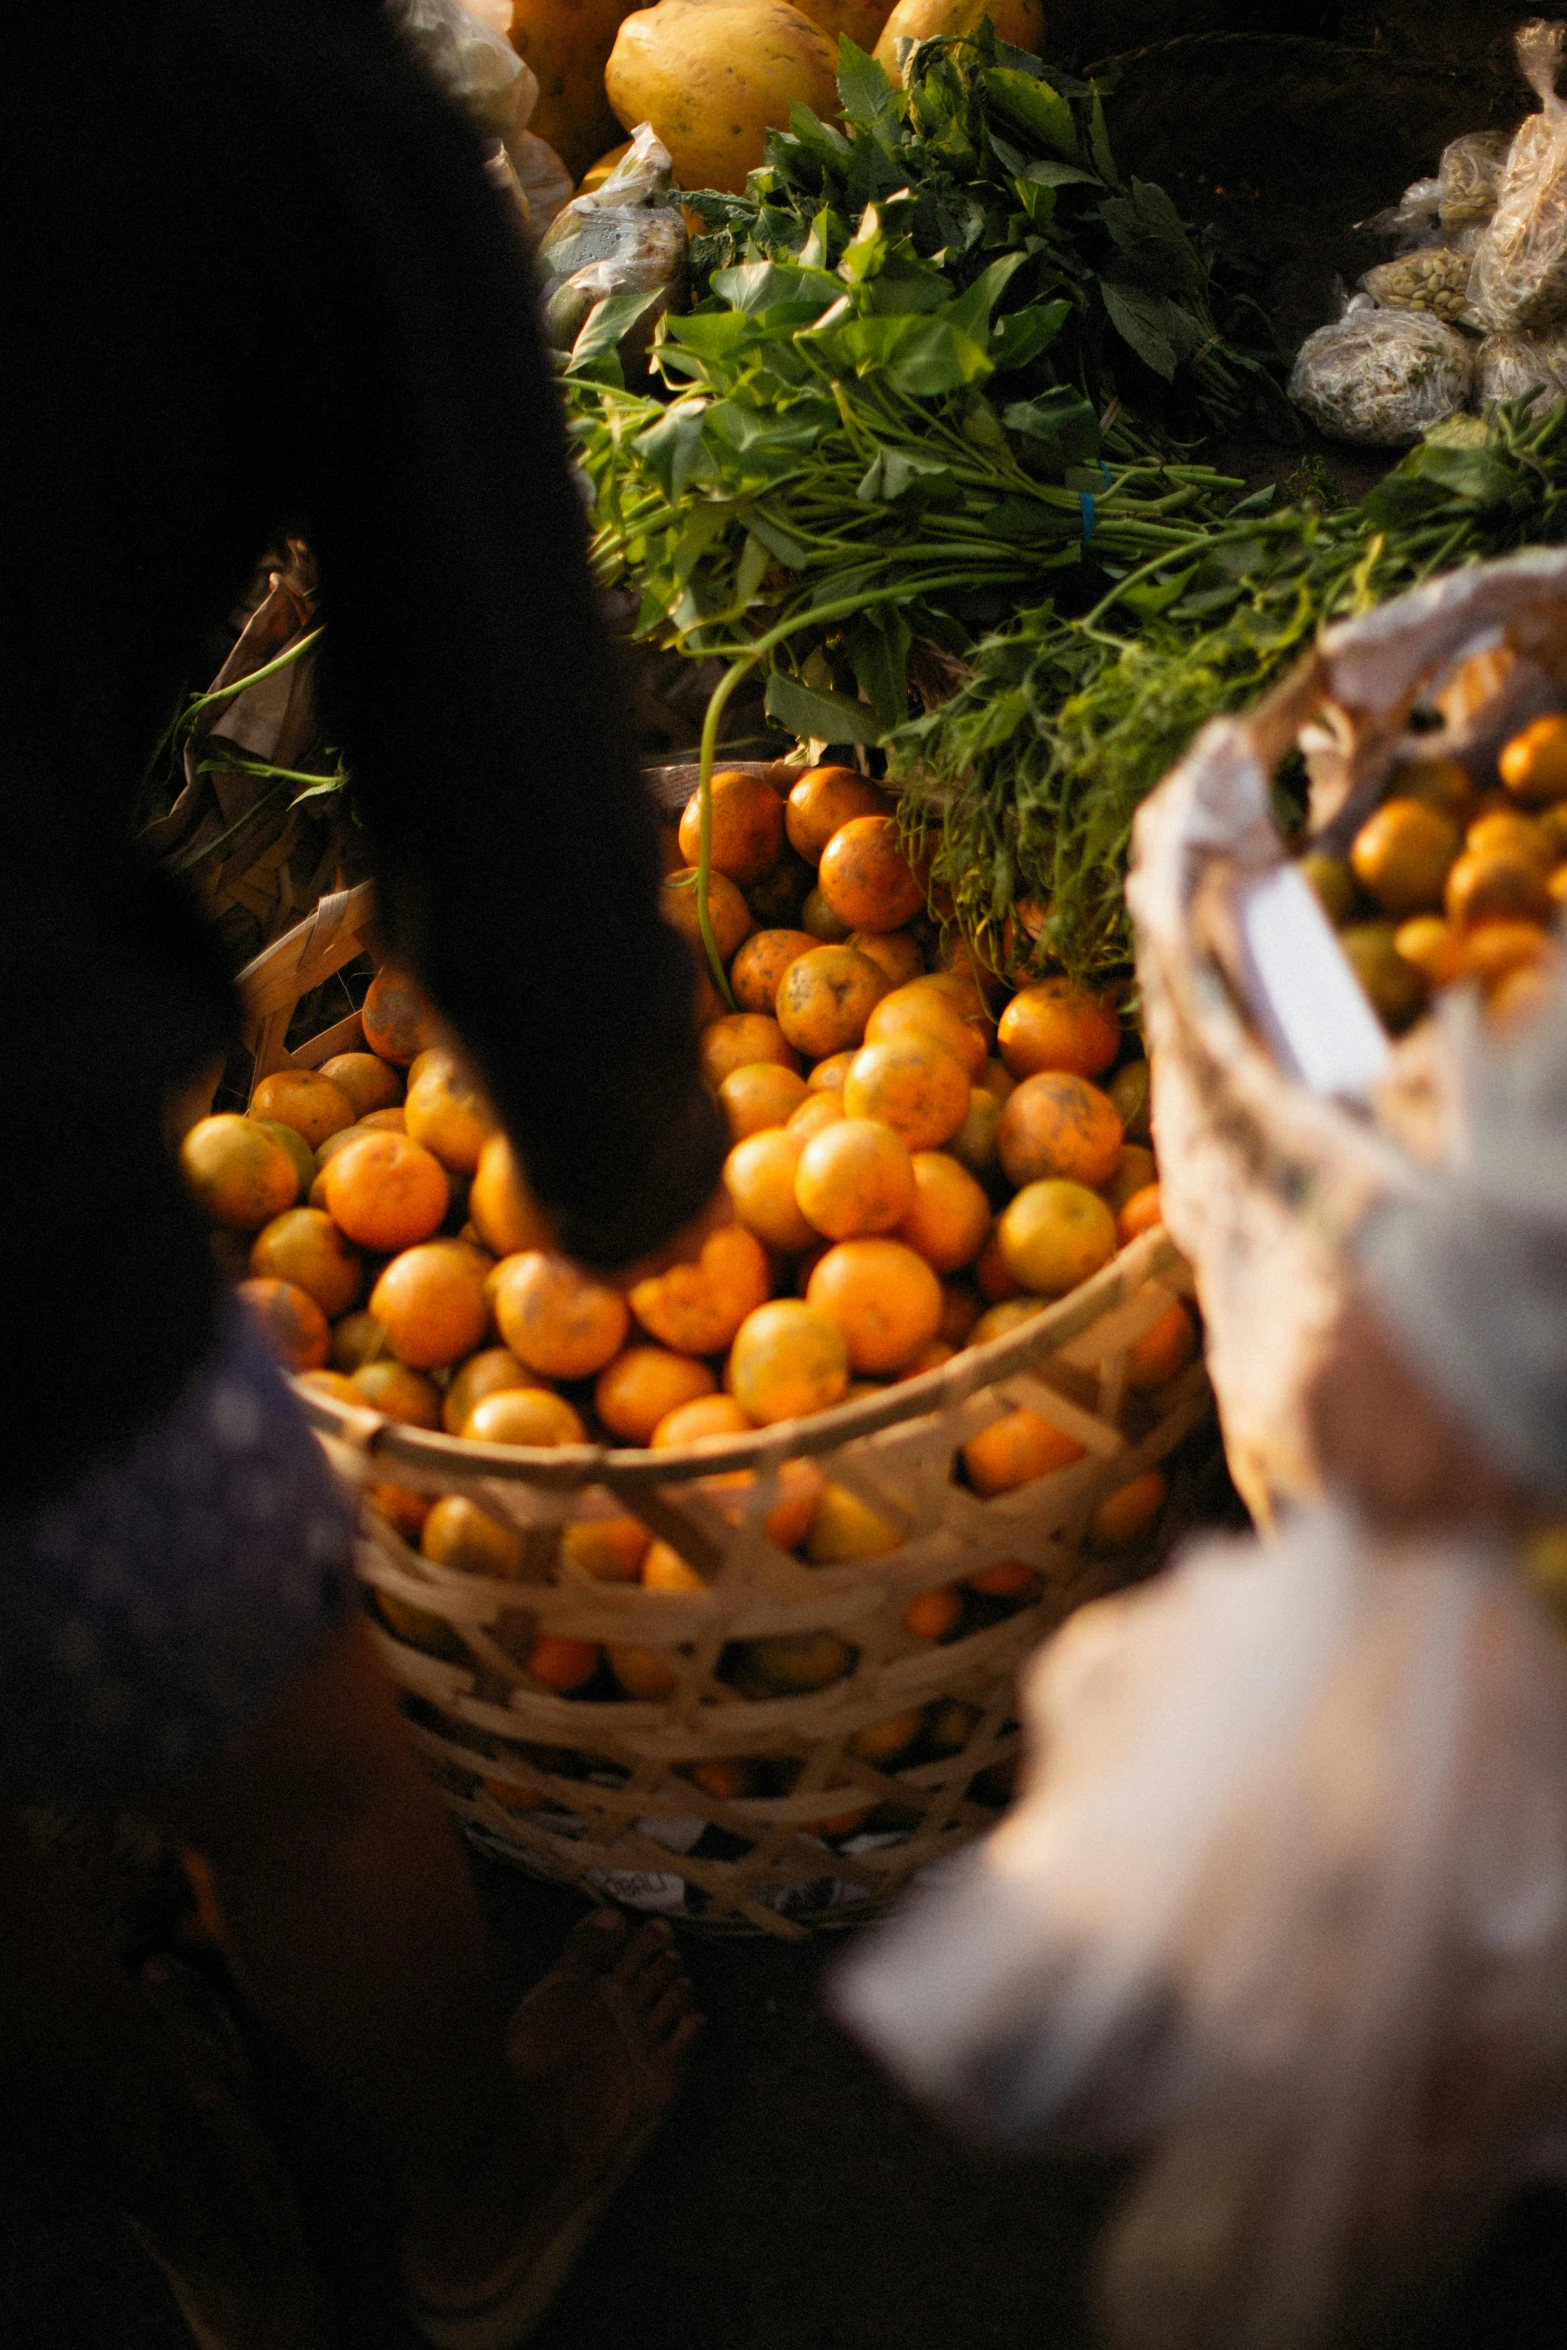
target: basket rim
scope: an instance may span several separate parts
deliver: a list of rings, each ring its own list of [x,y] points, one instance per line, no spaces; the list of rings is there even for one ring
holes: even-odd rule
[[[964,1402],[974,1393],[1020,1371],[1085,1331],[1128,1296],[1184,1260],[1162,1225],[1134,1239],[1089,1279],[1018,1326],[878,1395],[856,1399],[813,1415],[776,1422],[742,1436],[660,1451],[589,1444],[546,1448],[486,1444],[396,1421],[371,1410],[348,1406],[289,1375],[294,1394],[314,1428],[368,1454],[433,1471],[575,1490],[611,1479],[617,1487],[671,1485],[837,1449],[850,1441]]]

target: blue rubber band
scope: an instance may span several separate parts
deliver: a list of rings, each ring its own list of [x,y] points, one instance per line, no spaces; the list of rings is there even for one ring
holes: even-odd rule
[[[1082,529],[1081,543],[1085,553],[1093,537],[1096,521],[1096,497],[1093,493],[1079,492]],[[1101,468],[1107,488],[1113,488],[1113,478],[1107,464],[1101,459]]]

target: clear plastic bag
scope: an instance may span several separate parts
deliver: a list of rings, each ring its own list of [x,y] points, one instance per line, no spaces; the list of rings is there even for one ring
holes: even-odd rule
[[[1429,178],[1413,183],[1405,189],[1399,203],[1355,224],[1362,232],[1394,239],[1397,252],[1401,253],[1429,245],[1438,238],[1441,188],[1439,179]]]
[[[536,134],[524,129],[513,134],[506,143],[512,167],[528,206],[533,237],[541,239],[572,198],[573,184],[569,171],[557,152]]]
[[[1422,311],[1373,307],[1365,297],[1356,297],[1341,318],[1311,334],[1300,348],[1289,382],[1289,397],[1330,437],[1373,446],[1398,447],[1414,443],[1425,429],[1466,407],[1473,383],[1473,347],[1457,329]]]
[[[1375,1554],[1345,1520],[1321,1512],[1270,1544],[1208,1545],[1152,1586],[1082,1609],[1033,1666],[1025,1699],[1035,1761],[1021,1804],[983,1848],[852,1959],[835,1984],[837,2011],[910,2086],[993,2137],[1028,2144],[1145,2147],[1144,2161],[1106,2239],[1098,2293],[1113,2350],[1300,2350],[1371,2338],[1394,2311],[1440,2285],[1551,2132],[1567,2093],[1567,1666],[1548,1616],[1506,1561],[1475,1545]]]
[[[1441,155],[1438,177],[1438,215],[1442,230],[1451,237],[1484,223],[1494,213],[1511,145],[1511,134],[1492,131],[1466,134],[1450,142]]]
[[[1471,262],[1467,253],[1445,245],[1422,245],[1365,272],[1359,285],[1381,306],[1427,312],[1450,323],[1460,321],[1467,311],[1467,293]]]
[[[543,315],[547,339],[557,349],[570,349],[597,303],[618,297],[646,296],[651,298],[620,347],[629,354],[646,348],[659,316],[674,304],[683,286],[689,239],[678,199],[672,193],[672,160],[649,123],[635,130],[626,154],[598,188],[567,203],[540,244],[537,257],[544,276]]]
[[[1567,107],[1556,94],[1567,31],[1561,23],[1533,19],[1518,30],[1517,49],[1521,69],[1541,99],[1541,112],[1525,118],[1512,142],[1498,200],[1476,252],[1470,286],[1470,306],[1479,325],[1492,331],[1542,328],[1567,315]]]
[[[1477,405],[1514,400],[1533,392],[1532,413],[1539,413],[1567,394],[1567,326],[1543,334],[1497,333],[1484,337],[1476,353],[1475,396]]]
[[[525,126],[538,97],[537,79],[509,43],[458,0],[383,0],[387,17],[434,81],[484,134],[507,143]]]

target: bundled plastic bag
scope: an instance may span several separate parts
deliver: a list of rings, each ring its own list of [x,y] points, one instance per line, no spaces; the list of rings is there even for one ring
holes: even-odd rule
[[[988,1842],[852,1960],[836,1980],[837,2011],[911,2087],[990,2136],[1017,2143],[1148,2149],[1102,2258],[1099,2298],[1114,2350],[1295,2350],[1374,2338],[1392,2311],[1441,2284],[1550,2132],[1567,2089],[1567,1666],[1548,1616],[1507,1560],[1476,1545],[1374,1554],[1347,1520],[1322,1511],[1269,1544],[1208,1544],[1159,1582],[1081,1610],[1040,1655],[1026,1692],[1033,1772],[1020,1805]]]
[[[628,354],[647,349],[658,317],[673,305],[683,287],[688,246],[684,217],[672,189],[672,159],[649,123],[636,129],[626,154],[598,188],[567,203],[538,248],[538,260],[544,279],[542,310],[547,339],[557,349],[570,349],[597,303],[618,297],[650,297],[621,346]]]
[[[1463,335],[1441,319],[1420,310],[1379,308],[1362,295],[1353,298],[1342,317],[1309,335],[1298,353],[1288,386],[1290,398],[1329,436],[1371,446],[1398,447],[1413,444],[1425,429],[1466,407],[1473,384],[1473,348]]]
[[[440,88],[487,136],[507,143],[526,123],[539,94],[536,78],[507,41],[458,0],[383,0],[391,24]]]
[[[1470,284],[1470,305],[1480,325],[1491,330],[1538,329],[1567,316],[1567,108],[1555,91],[1567,35],[1564,24],[1535,19],[1520,27],[1516,47],[1523,72],[1541,99],[1541,111],[1524,119],[1512,143],[1498,200],[1477,249]]]
[[[1487,222],[1495,210],[1511,144],[1508,132],[1468,133],[1450,142],[1442,153],[1436,185],[1438,217],[1444,234],[1452,239]]]
[[[1475,365],[1475,399],[1478,406],[1499,401],[1512,401],[1533,392],[1532,412],[1539,413],[1567,394],[1567,326],[1543,334],[1499,333],[1486,336],[1479,345]]]
[[[1445,245],[1422,245],[1364,273],[1359,285],[1381,306],[1428,312],[1446,321],[1457,322],[1465,316],[1471,263],[1467,253]]]

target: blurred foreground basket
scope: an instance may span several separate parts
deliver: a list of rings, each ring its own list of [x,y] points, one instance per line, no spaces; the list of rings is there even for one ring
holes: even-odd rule
[[[554,1877],[719,1926],[788,1935],[892,1890],[913,1872],[993,1826],[1018,1743],[1013,1691],[1019,1662],[1075,1605],[1144,1571],[1180,1518],[1179,1486],[1136,1548],[1095,1554],[1087,1523],[1103,1497],[1166,1458],[1209,1412],[1209,1390],[1200,1362],[1151,1396],[1125,1392],[1126,1352],[1189,1285],[1173,1245],[1154,1230],[1074,1293],[1016,1330],[915,1379],[820,1415],[686,1451],[485,1446],[387,1421],[300,1387],[300,1400],[342,1474],[369,1493],[359,1563],[365,1584],[416,1639],[396,1637],[375,1617],[417,1741],[453,1809],[489,1848]],[[363,889],[337,894],[242,973],[258,1073],[276,1064],[295,1000],[366,947],[371,901]],[[763,1520],[807,1459],[905,1531],[900,1548],[850,1564],[811,1568],[767,1539]],[[524,1533],[524,1565],[512,1580],[483,1579],[436,1566],[399,1538],[386,1513],[392,1491],[465,1494]],[[1085,1454],[1067,1469],[986,1501],[953,1478],[956,1447],[1017,1405],[1032,1407],[1081,1442]],[[591,1579],[560,1554],[561,1528],[573,1519],[631,1516],[677,1548],[709,1581],[709,1588],[674,1593]],[[645,1650],[663,1694],[637,1699],[559,1695],[534,1682],[520,1661],[539,1632]],[[790,1695],[750,1695],[735,1685],[733,1642],[824,1635],[846,1642],[851,1660],[828,1685]],[[1012,1560],[1034,1571],[1019,1596],[972,1601],[956,1636],[937,1644],[903,1627],[913,1595]],[[940,1721],[885,1769],[848,1751],[854,1733],[915,1708]],[[359,1042],[353,1016],[289,1057],[308,1066]],[[722,1765],[758,1758],[775,1793],[724,1793]],[[733,1471],[749,1478],[717,1495],[701,1481]]]

